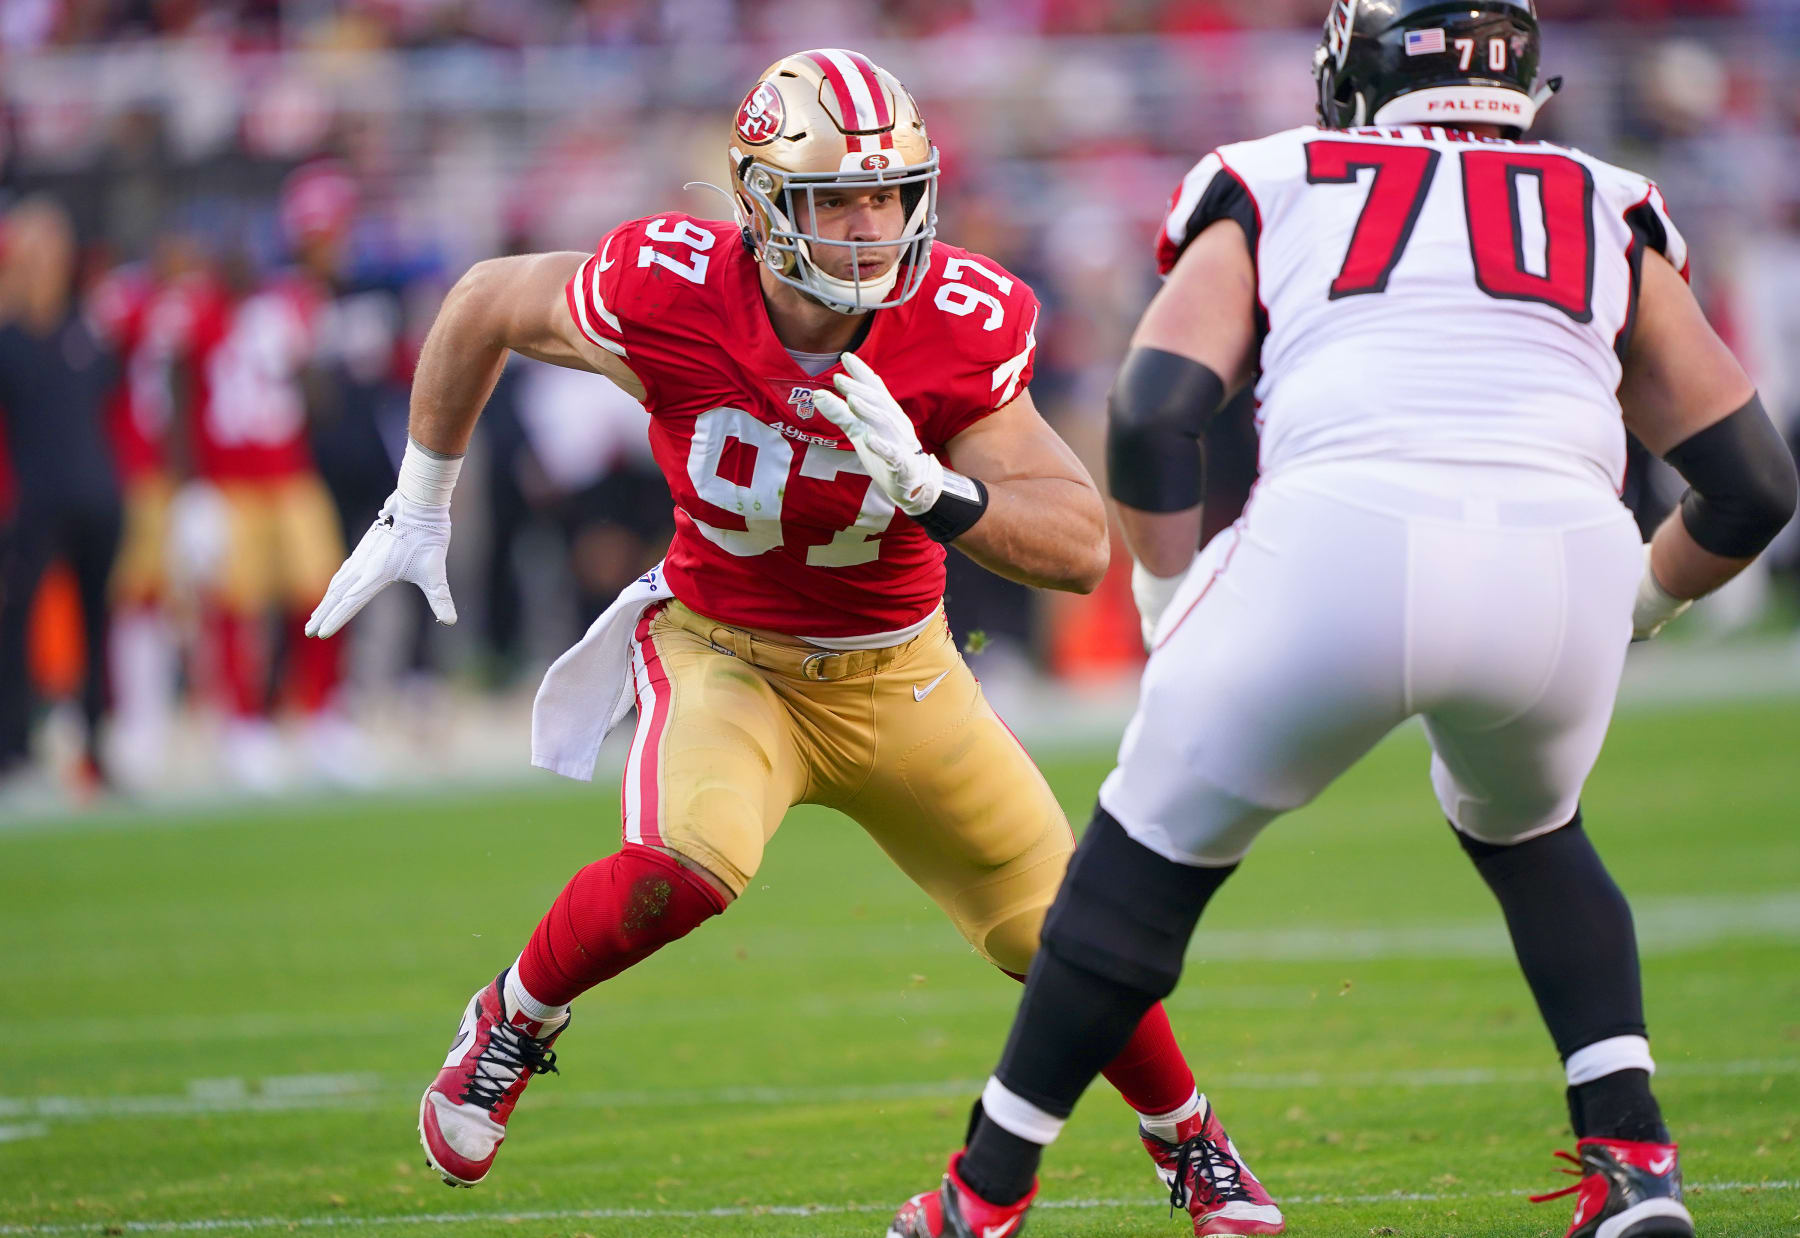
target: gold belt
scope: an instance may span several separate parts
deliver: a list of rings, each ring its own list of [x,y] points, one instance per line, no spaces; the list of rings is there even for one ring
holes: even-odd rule
[[[761,668],[797,678],[819,681],[837,681],[879,671],[908,653],[915,645],[935,635],[942,623],[941,607],[937,614],[938,621],[909,640],[896,645],[864,650],[825,650],[796,638],[762,630],[731,626],[698,614],[678,601],[670,601],[660,616],[675,626],[708,642],[713,648]]]

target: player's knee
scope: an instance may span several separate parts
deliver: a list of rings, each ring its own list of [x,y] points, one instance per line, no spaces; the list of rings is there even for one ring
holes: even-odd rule
[[[626,961],[643,957],[689,933],[701,923],[724,910],[729,901],[702,876],[664,849],[628,843],[617,853],[588,867],[598,880],[588,889],[595,895],[571,910],[578,943],[590,957]]]
[[[760,866],[765,846],[761,808],[736,790],[720,787],[695,793],[672,807],[661,826],[659,847],[679,857],[687,866],[703,871],[733,897],[743,891]]]
[[[1038,907],[1012,916],[988,928],[970,943],[991,963],[1002,971],[1018,976],[1025,975],[1038,948],[1044,917],[1044,908]]]
[[[653,848],[668,855],[683,867],[687,874],[710,888],[726,906],[733,902],[737,896],[737,889],[703,861],[686,855],[676,848],[666,847]]]
[[[1178,981],[1189,939],[1208,900],[1235,868],[1186,866],[1166,859],[1130,837],[1104,809],[1097,809],[1093,822],[1076,851],[1062,889],[1045,922],[1041,947],[1072,967],[1102,975],[1158,998],[1168,996]]]
[[[1483,837],[1454,822],[1450,823],[1458,842],[1474,864],[1485,875],[1497,870],[1511,870],[1523,866],[1561,864],[1574,857],[1592,854],[1592,845],[1583,831],[1581,813],[1578,806],[1570,818],[1551,830],[1521,831],[1511,835]]]
[[[1545,796],[1534,801],[1519,800],[1506,805],[1505,811],[1463,812],[1461,821],[1451,820],[1453,830],[1471,858],[1479,860],[1481,851],[1507,850],[1571,826],[1579,827],[1581,819],[1578,805],[1572,808],[1560,797]]]

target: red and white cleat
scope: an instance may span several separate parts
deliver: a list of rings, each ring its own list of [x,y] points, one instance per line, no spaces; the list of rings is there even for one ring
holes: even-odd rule
[[[1170,1143],[1139,1127],[1139,1137],[1154,1162],[1159,1177],[1170,1190],[1171,1207],[1185,1207],[1192,1217],[1195,1235],[1276,1235],[1284,1232],[1285,1222],[1280,1210],[1237,1151],[1205,1096],[1200,1096],[1200,1112],[1180,1125],[1178,1142]]]
[[[903,1205],[890,1223],[886,1238],[1016,1238],[1024,1229],[1026,1216],[1037,1192],[1036,1182],[1024,1198],[1011,1205],[1002,1206],[991,1204],[974,1194],[960,1178],[957,1169],[963,1154],[960,1150],[952,1156],[940,1188],[914,1196]]]
[[[532,1075],[556,1071],[555,1054],[549,1050],[569,1021],[569,1014],[549,1023],[534,1022],[521,1013],[505,1014],[504,970],[493,983],[476,992],[467,1006],[443,1068],[425,1092],[420,1105],[419,1133],[428,1163],[451,1186],[472,1187],[486,1176],[505,1137],[505,1125]]]
[[[1576,1210],[1565,1238],[1694,1238],[1693,1219],[1684,1205],[1677,1145],[1583,1137],[1577,1143],[1577,1155],[1559,1151],[1556,1155],[1579,1166],[1566,1172],[1580,1177],[1580,1182],[1562,1190],[1530,1197],[1535,1203],[1577,1193]]]

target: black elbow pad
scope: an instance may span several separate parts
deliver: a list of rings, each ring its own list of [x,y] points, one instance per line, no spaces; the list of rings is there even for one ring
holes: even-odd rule
[[[1110,494],[1120,504],[1147,512],[1174,512],[1198,506],[1204,494],[1200,438],[1225,397],[1225,382],[1208,367],[1189,358],[1159,349],[1138,347],[1128,352],[1110,393],[1107,440],[1107,471]]]
[[[1743,407],[1670,449],[1664,458],[1691,484],[1681,503],[1683,524],[1696,543],[1709,552],[1727,558],[1750,558],[1761,552],[1793,517],[1800,488],[1793,457],[1755,394]]]

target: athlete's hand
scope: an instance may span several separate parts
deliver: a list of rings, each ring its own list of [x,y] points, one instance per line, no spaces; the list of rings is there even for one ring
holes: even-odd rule
[[[333,577],[322,600],[307,622],[306,636],[331,637],[388,585],[400,580],[414,583],[423,591],[437,619],[448,626],[456,623],[457,615],[447,582],[446,556],[451,530],[448,506],[429,507],[406,500],[396,491],[386,501],[372,526]]]
[[[837,393],[821,390],[813,391],[815,407],[845,434],[877,485],[906,514],[916,516],[934,507],[943,488],[943,464],[923,449],[910,419],[875,372],[852,352],[841,355],[845,373],[834,378]]]
[[[1134,560],[1131,581],[1133,599],[1139,613],[1141,634],[1146,651],[1153,648],[1153,638],[1159,621],[1187,574],[1186,570],[1164,578],[1151,573],[1141,564]]]
[[[1665,591],[1655,577],[1652,568],[1651,544],[1644,545],[1644,569],[1639,585],[1633,611],[1633,641],[1643,641],[1655,637],[1666,624],[1687,610],[1692,604],[1691,600],[1678,599]]]

